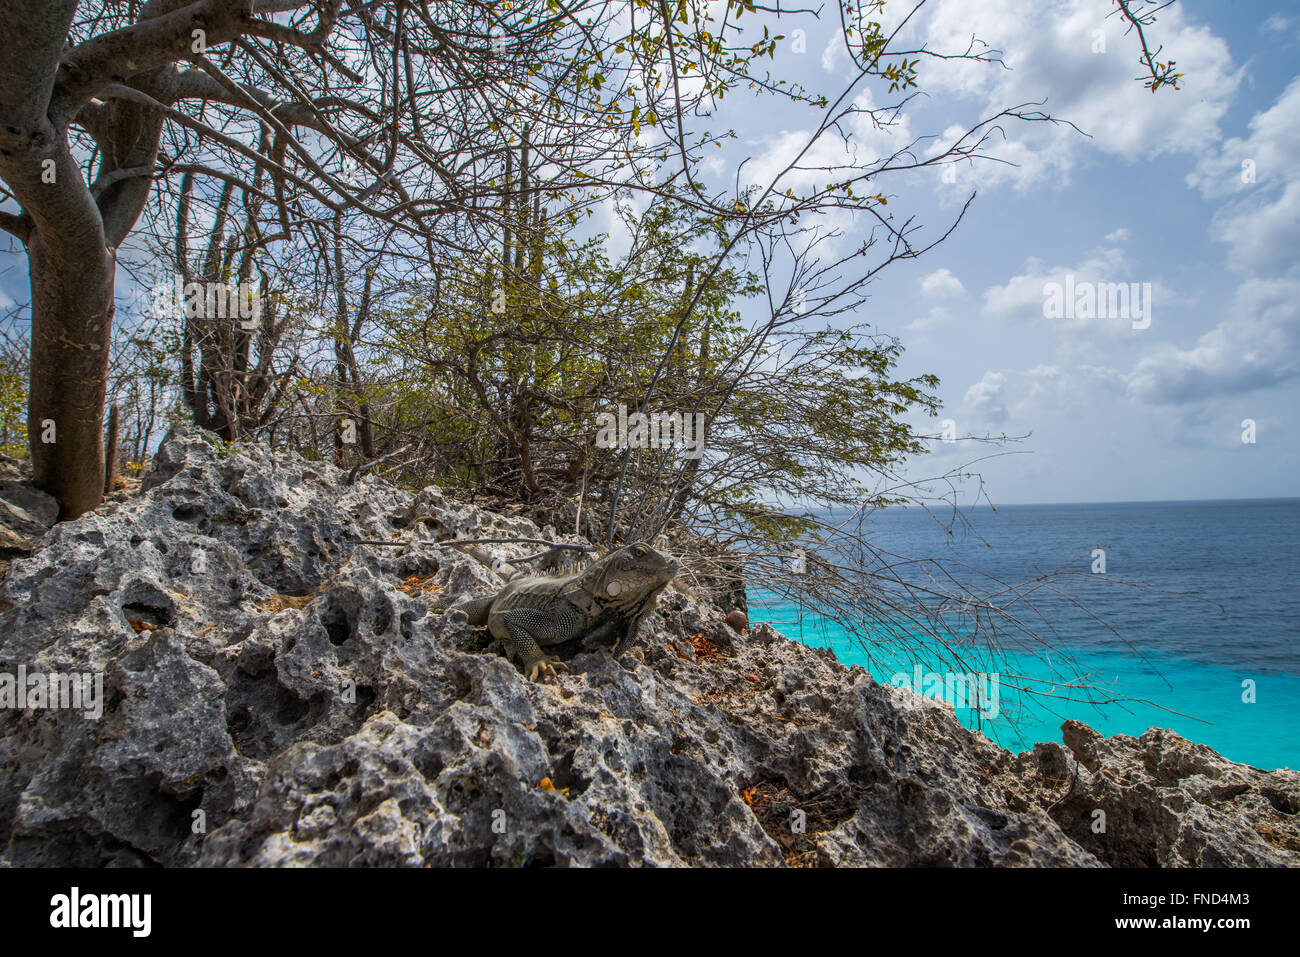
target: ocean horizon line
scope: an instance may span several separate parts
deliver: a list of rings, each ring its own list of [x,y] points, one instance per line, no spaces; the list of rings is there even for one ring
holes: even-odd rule
[[[955,506],[963,512],[979,509],[1035,508],[1103,505],[1107,506],[1130,505],[1150,506],[1157,505],[1269,504],[1300,503],[1300,495],[1290,496],[1270,496],[1243,498],[1164,499],[1150,500],[1109,500],[993,503],[985,502]],[[880,506],[872,511],[920,511],[926,507],[920,504]],[[811,511],[831,513],[837,512],[850,513],[855,509],[848,507],[834,507],[829,509],[810,507]],[[930,506],[931,510],[952,507],[944,503],[938,503]],[[793,509],[800,506],[789,506],[768,502],[769,506]]]

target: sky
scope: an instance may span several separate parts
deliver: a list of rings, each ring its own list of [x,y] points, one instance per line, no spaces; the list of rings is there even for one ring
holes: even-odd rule
[[[891,133],[860,136],[859,152],[955,130],[1008,106],[1046,99],[1044,110],[1076,125],[1014,124],[992,153],[1013,163],[956,167],[952,183],[932,169],[907,174],[884,185],[892,207],[942,232],[971,192],[978,194],[964,222],[947,241],[918,260],[893,264],[882,273],[858,319],[900,339],[906,350],[899,373],[939,375],[940,420],[917,417],[918,429],[936,435],[947,418],[960,441],[930,443],[933,451],[908,472],[916,480],[1000,451],[1015,452],[980,462],[985,492],[995,504],[1283,497],[1300,495],[1300,445],[1295,432],[1300,396],[1300,3],[1185,0],[1164,11],[1149,35],[1185,75],[1180,90],[1149,91],[1139,80],[1138,46],[1112,15],[1111,0],[931,0],[913,22],[914,35],[937,49],[964,48],[972,33],[1002,52],[1005,65],[922,63],[919,85],[926,94]],[[717,165],[730,169],[745,155],[758,170],[774,170],[808,131],[808,114],[752,99],[729,104],[719,117],[739,134]],[[1149,292],[1150,320],[1046,316],[1046,288],[1083,283],[1135,283]],[[822,34],[809,28],[799,53],[793,34],[779,45],[772,72],[828,92],[848,78],[847,57],[836,49],[837,23],[824,22]],[[964,436],[1026,436],[1001,448],[965,441]],[[862,233],[849,221],[845,243]]]
[[[857,129],[849,147],[860,157],[920,140],[919,152],[1005,107],[1045,99],[1042,109],[1075,125],[1004,124],[1005,136],[990,151],[1006,162],[953,167],[949,183],[933,168],[880,182],[894,212],[926,225],[919,238],[940,234],[972,191],[977,196],[963,223],[947,241],[917,261],[895,263],[882,273],[855,319],[902,341],[901,377],[936,373],[943,410],[938,419],[916,418],[917,431],[937,436],[947,424],[959,441],[937,441],[907,472],[915,480],[978,462],[984,493],[996,504],[1279,497],[1300,495],[1300,448],[1294,423],[1300,404],[1300,2],[1183,0],[1163,11],[1149,35],[1185,75],[1180,90],[1147,91],[1139,80],[1138,46],[1115,17],[1111,0],[929,0],[908,24],[908,39],[938,49],[963,49],[973,34],[1001,52],[1004,65],[922,61],[919,84],[924,94],[889,131]],[[733,128],[738,136],[709,159],[709,172],[725,183],[744,159],[747,182],[770,176],[807,137],[811,116],[805,109],[742,93],[725,99],[710,128]],[[780,41],[770,69],[778,76],[833,94],[850,78],[832,4],[819,22],[799,19],[805,35]],[[1048,316],[1045,291],[1067,283],[1137,283],[1147,319]],[[27,298],[26,256],[5,254],[0,244],[0,308]],[[840,220],[844,246],[861,237],[863,224]],[[1004,446],[981,445],[965,436],[1023,436]],[[912,4],[889,0],[885,25]],[[824,179],[825,173],[796,174],[792,182]],[[603,227],[618,229],[611,202]],[[873,104],[891,99],[876,87]]]

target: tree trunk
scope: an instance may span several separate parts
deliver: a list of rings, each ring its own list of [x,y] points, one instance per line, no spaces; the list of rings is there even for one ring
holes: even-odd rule
[[[118,463],[120,448],[120,412],[118,404],[114,404],[110,409],[107,433],[105,439],[105,470],[104,495],[108,496],[114,491],[118,476]]]
[[[33,230],[28,242],[32,299],[31,386],[29,396],[28,423],[35,485],[60,501],[60,520],[73,519],[98,506],[102,500],[105,473],[102,434],[114,300],[114,256],[99,242],[98,255],[76,260],[60,256],[47,247],[40,230]]]

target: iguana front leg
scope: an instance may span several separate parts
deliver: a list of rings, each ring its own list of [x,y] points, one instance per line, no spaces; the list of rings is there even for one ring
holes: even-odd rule
[[[636,638],[641,624],[645,617],[644,612],[637,612],[629,621],[626,629],[623,634],[611,649],[611,654],[616,661],[620,654],[632,645]]]
[[[616,619],[610,619],[586,634],[583,640],[583,647],[588,650],[599,648],[608,651],[608,638],[620,625],[620,621]]]
[[[635,608],[628,622],[624,633],[611,650],[611,654],[616,660],[622,652],[627,650],[635,641],[642,623],[654,606],[653,596],[649,602],[643,603]]]
[[[564,615],[554,615],[532,609],[517,609],[504,614],[501,619],[507,630],[512,649],[521,662],[521,668],[529,681],[535,681],[542,675],[557,676],[557,669],[568,671],[568,665],[553,656],[544,655],[540,644],[554,644],[576,636],[580,620],[576,616]]]
[[[623,635],[613,648],[611,653],[616,660],[620,653],[628,649],[636,640],[640,627],[643,622],[655,608],[657,599],[663,588],[659,588],[650,593],[639,603],[634,607],[626,629]]]

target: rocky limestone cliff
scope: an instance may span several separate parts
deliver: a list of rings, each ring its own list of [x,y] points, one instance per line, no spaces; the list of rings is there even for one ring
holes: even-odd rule
[[[537,545],[483,545],[475,556],[445,544],[451,538],[554,538],[555,530],[451,501],[430,487],[413,496],[367,475],[351,487],[333,466],[250,446],[227,451],[190,430],[166,441],[139,493],[48,531],[29,557],[15,557],[0,589],[0,672],[101,672],[105,704],[98,721],[73,711],[0,709],[0,864],[13,865],[1036,865],[1275,865],[1300,863],[1300,773],[1246,768],[1164,730],[1104,739],[1076,721],[1066,723],[1064,741],[1015,756],[961,726],[951,714],[762,626],[735,635],[718,609],[670,591],[639,642],[643,661],[572,648],[571,672],[552,684],[530,684],[444,603],[501,587],[491,561],[533,555]],[[1107,811],[1107,833],[1091,833],[1095,809]],[[31,491],[13,483],[0,493],[8,503]]]

